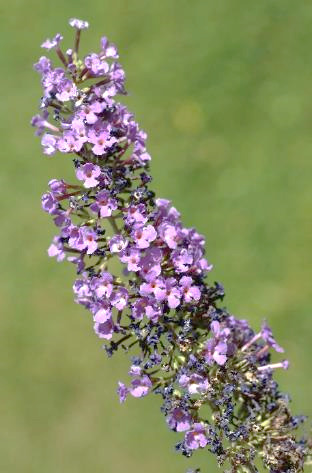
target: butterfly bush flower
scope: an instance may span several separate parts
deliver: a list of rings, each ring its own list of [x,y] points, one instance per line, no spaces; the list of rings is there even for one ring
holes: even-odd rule
[[[101,168],[97,165],[92,164],[94,163],[85,163],[77,169],[76,173],[77,179],[83,181],[83,185],[86,189],[95,187],[99,184],[99,180],[97,178],[100,176],[101,172]]]
[[[100,192],[95,196],[95,201],[90,207],[91,210],[99,214],[102,218],[111,216],[113,211],[117,209],[117,203],[116,199],[112,198],[110,193],[108,191],[104,190]]]
[[[191,427],[191,423],[192,419],[190,415],[182,409],[180,408],[174,408],[170,414],[168,415],[167,420],[168,426],[173,430],[177,432],[179,432],[188,431]]]
[[[191,450],[195,450],[199,448],[203,448],[208,444],[208,440],[206,430],[204,425],[200,423],[195,423],[193,426],[193,430],[190,430],[186,433],[185,438],[185,445]]]
[[[119,381],[117,390],[121,404],[129,397],[140,398],[153,393],[162,397],[162,410],[169,428],[181,435],[175,449],[189,458],[197,449],[205,449],[216,456],[219,465],[225,465],[229,472],[256,472],[259,459],[263,462],[264,468],[271,473],[292,473],[301,471],[310,454],[308,438],[296,438],[295,431],[304,418],[291,415],[287,396],[281,393],[273,376],[276,369],[288,369],[288,360],[271,360],[273,353],[283,352],[266,322],[256,334],[246,321],[232,316],[220,303],[224,296],[223,286],[208,279],[212,266],[205,258],[205,239],[193,228],[186,228],[177,209],[168,200],[157,198],[150,188],[151,176],[149,172],[150,156],[146,147],[147,136],[126,106],[119,102],[118,95],[125,94],[125,73],[117,60],[119,56],[116,46],[105,37],[101,39],[98,50],[79,58],[80,34],[89,27],[88,22],[72,18],[68,23],[76,30],[72,48],[62,52],[62,36],[58,34],[42,43],[42,47],[53,54],[52,59],[42,56],[33,68],[41,75],[42,95],[40,113],[33,116],[32,123],[41,139],[43,153],[52,157],[56,152],[72,158],[74,169],[71,183],[61,179],[50,179],[48,191],[42,195],[42,209],[52,216],[58,232],[48,249],[48,255],[59,261],[67,260],[76,267],[77,277],[73,287],[75,300],[89,311],[95,334],[104,341],[107,354],[111,357],[118,349],[128,353],[133,347],[136,355],[131,358],[128,381]],[[120,264],[122,278],[112,272]]]

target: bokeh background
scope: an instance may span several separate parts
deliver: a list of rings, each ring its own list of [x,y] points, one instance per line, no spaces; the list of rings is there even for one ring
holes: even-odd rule
[[[311,344],[311,260],[312,52],[312,5],[309,1],[277,0],[217,0],[72,0],[34,1],[11,0],[0,4],[1,84],[1,282],[0,287],[1,321],[1,404],[0,471],[4,473],[116,473],[175,473],[200,464],[204,473],[219,471],[207,452],[188,460],[174,453],[172,447],[178,436],[169,432],[159,411],[159,401],[154,397],[138,400],[131,399],[120,407],[115,392],[117,380],[126,378],[127,360],[121,355],[108,361],[93,331],[88,313],[73,303],[71,287],[74,276],[73,267],[47,259],[46,251],[54,232],[50,219],[40,209],[40,197],[50,177],[72,176],[71,166],[61,155],[50,159],[42,155],[39,142],[28,125],[32,114],[37,113],[40,85],[32,64],[41,53],[39,44],[58,31],[65,33],[67,46],[71,44],[72,32],[66,21],[71,16],[89,20],[92,28],[83,35],[82,51],[96,50],[101,35],[105,34],[119,46],[122,62],[127,71],[129,96],[125,100],[149,135],[149,149],[153,157],[154,187],[159,196],[170,198],[183,214],[185,223],[198,228],[207,238],[207,256],[216,266],[209,279],[223,282],[227,291],[226,305],[235,315],[249,318],[256,328],[266,317],[291,361],[291,369],[278,375],[283,389],[292,393],[294,411],[312,414]]]

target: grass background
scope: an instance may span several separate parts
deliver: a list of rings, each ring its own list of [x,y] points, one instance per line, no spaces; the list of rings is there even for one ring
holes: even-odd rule
[[[40,210],[40,197],[49,178],[73,175],[71,166],[62,155],[49,159],[41,154],[39,142],[29,125],[30,117],[36,112],[40,91],[39,79],[31,66],[40,54],[39,43],[59,31],[66,33],[66,45],[70,45],[71,33],[66,20],[72,16],[89,20],[92,28],[83,36],[83,51],[96,50],[101,33],[119,45],[122,62],[127,72],[127,88],[132,94],[125,100],[149,135],[149,149],[153,157],[154,187],[158,195],[172,199],[183,215],[185,224],[196,226],[207,238],[207,256],[216,266],[210,278],[222,281],[227,291],[226,304],[235,315],[249,318],[256,328],[266,316],[291,361],[290,371],[278,374],[283,388],[292,393],[294,411],[312,414],[311,399],[311,249],[312,61],[312,5],[309,1],[277,0],[248,1],[244,0],[130,0],[56,0],[52,2],[12,0],[0,3],[1,85],[1,268],[0,294],[1,314],[1,404],[0,471],[4,473],[114,473],[176,473],[201,463],[204,473],[218,471],[208,453],[186,460],[171,451],[177,436],[168,431],[159,411],[157,398],[129,401],[120,408],[115,392],[116,381],[126,376],[127,361],[122,355],[108,362],[93,332],[87,312],[73,303],[71,289],[74,268],[47,259],[46,250],[54,231],[49,217]]]

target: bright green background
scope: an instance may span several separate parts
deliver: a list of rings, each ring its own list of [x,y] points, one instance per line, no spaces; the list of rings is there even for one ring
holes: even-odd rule
[[[83,37],[83,51],[96,50],[102,33],[118,44],[128,78],[127,87],[131,94],[126,100],[149,135],[149,148],[153,158],[154,187],[159,195],[172,199],[183,215],[186,224],[196,226],[207,238],[207,256],[216,265],[210,279],[223,281],[227,290],[227,306],[236,315],[249,318],[256,328],[266,316],[291,361],[291,370],[278,374],[284,389],[292,393],[294,411],[311,413],[311,250],[312,64],[312,4],[303,0],[152,0],[97,0],[2,1],[0,8],[1,80],[1,269],[1,405],[0,471],[4,473],[179,473],[201,462],[205,473],[218,471],[208,452],[189,461],[171,451],[177,437],[166,429],[157,398],[132,400],[120,407],[115,392],[117,379],[127,378],[125,357],[107,360],[92,330],[89,314],[73,303],[71,285],[74,278],[73,267],[47,259],[46,250],[54,231],[50,218],[40,210],[40,197],[49,178],[73,175],[67,156],[48,158],[41,153],[39,142],[29,125],[30,116],[36,112],[40,93],[39,78],[31,66],[41,53],[39,44],[58,31],[64,32],[69,47],[72,33],[67,26],[67,19],[72,16],[89,20],[92,27]]]

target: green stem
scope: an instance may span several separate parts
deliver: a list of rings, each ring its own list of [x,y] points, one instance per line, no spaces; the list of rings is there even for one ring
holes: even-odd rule
[[[114,217],[109,217],[108,220],[109,221],[111,225],[113,230],[114,230],[115,234],[119,234],[120,232],[120,231],[117,226],[115,221]]]

